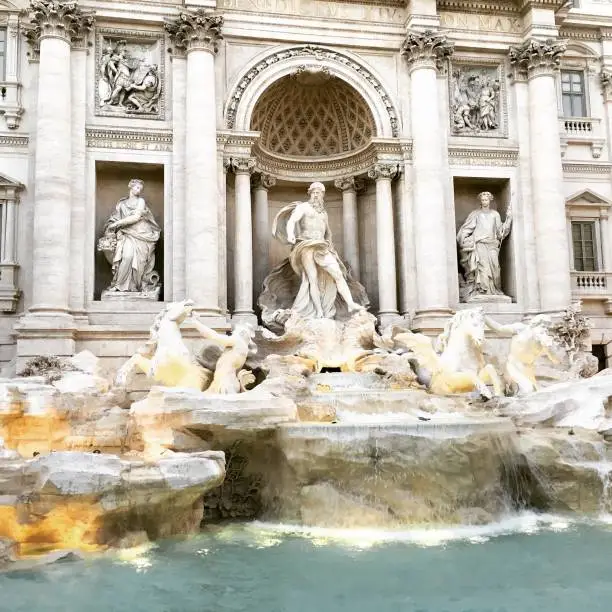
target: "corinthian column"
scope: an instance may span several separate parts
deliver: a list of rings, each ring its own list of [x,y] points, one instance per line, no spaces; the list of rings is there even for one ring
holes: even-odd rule
[[[344,257],[350,267],[351,273],[354,278],[358,280],[360,276],[359,251],[358,216],[357,201],[357,191],[361,186],[361,181],[357,180],[353,177],[337,179],[334,184],[337,189],[341,190],[343,201],[342,213],[343,221],[343,251]]]
[[[402,46],[401,52],[408,64],[411,86],[410,104],[411,132],[413,144],[413,221],[416,251],[418,303],[414,326],[419,329],[436,328],[441,326],[439,319],[450,315],[448,282],[449,276],[449,260],[446,241],[446,212],[444,192],[444,182],[448,173],[444,135],[445,124],[441,120],[438,96],[437,72],[452,52],[452,46],[442,34],[428,30],[424,32],[409,32]]]
[[[566,223],[560,140],[557,113],[552,111],[557,108],[557,96],[554,76],[565,48],[564,44],[552,40],[542,41],[531,39],[521,46],[510,50],[510,60],[517,70],[528,76],[530,141],[532,145],[531,170],[532,200],[536,234],[535,238],[541,310],[548,312],[562,311],[571,303],[571,285],[569,271],[569,250]]]
[[[252,221],[250,175],[255,166],[255,159],[247,157],[243,158],[231,158],[228,165],[235,175],[235,206],[234,261],[234,306],[233,319],[239,322],[256,323],[256,318],[253,312],[253,259],[252,236]]]
[[[268,190],[276,184],[276,180],[273,176],[262,173],[253,174],[251,182],[253,190],[254,207],[253,216],[253,238],[254,242],[253,246],[254,282],[254,299],[256,300],[262,289],[263,282],[268,271],[271,230],[269,215]]]
[[[392,198],[391,181],[397,172],[398,164],[387,164],[379,163],[369,170],[368,177],[376,180],[376,228],[379,302],[379,318],[383,326],[394,322],[398,318],[394,229],[393,202]]]
[[[69,314],[71,255],[71,190],[72,164],[71,117],[72,113],[71,94],[71,41],[82,37],[93,26],[93,18],[82,13],[75,2],[36,0],[30,7],[31,24],[27,36],[29,42],[39,50],[38,102],[36,112],[36,145],[35,160],[33,270],[32,304],[29,316],[22,322],[26,327],[47,326],[60,328],[72,326],[72,318]],[[40,348],[44,353],[69,354],[75,349],[71,335],[58,333],[53,341]]]
[[[219,302],[219,229],[217,205],[218,193],[216,128],[215,74],[214,59],[221,37],[222,17],[212,15],[203,9],[182,11],[178,19],[166,24],[166,28],[176,48],[186,53],[187,59],[186,75],[185,150],[185,174],[186,180],[185,203],[185,292],[187,297],[195,301],[195,309],[203,314],[218,315],[220,311]]]

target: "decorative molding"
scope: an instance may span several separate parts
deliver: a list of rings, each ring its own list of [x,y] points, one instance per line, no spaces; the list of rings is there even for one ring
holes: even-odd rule
[[[596,42],[602,39],[601,31],[597,27],[591,28],[582,28],[575,26],[567,26],[559,28],[559,36],[563,39],[584,40]]]
[[[165,23],[165,28],[177,50],[187,53],[197,50],[202,50],[217,54],[219,43],[223,38],[221,30],[223,25],[223,16],[213,15],[207,9],[197,9],[195,10],[182,10],[178,18]]]
[[[82,11],[76,1],[42,0],[31,0],[29,10],[30,23],[26,27],[24,35],[34,50],[39,49],[40,40],[47,37],[60,38],[70,43],[75,40],[79,40],[85,37],[93,27],[94,23],[93,13]]]
[[[508,116],[506,82],[504,67],[500,61],[483,59],[453,58],[451,62],[451,77],[448,81],[449,91],[449,117],[451,133],[457,136],[470,136],[496,138],[506,138],[508,134]],[[489,92],[487,99],[482,98],[486,88]]]
[[[127,29],[98,28],[96,32],[96,57],[95,112],[97,116],[140,118],[162,120],[166,119],[166,62],[165,39],[162,32]],[[113,62],[120,63],[123,70],[130,72],[122,77],[127,83],[111,83],[112,73],[118,66],[109,67]]]
[[[23,135],[0,135],[0,147],[22,147],[27,148],[29,145],[29,136]]]
[[[401,46],[400,52],[406,59],[411,69],[426,67],[442,70],[447,61],[453,53],[454,43],[449,42],[445,34],[431,30],[426,30],[423,32],[409,32]]]
[[[92,148],[121,149],[136,150],[159,151],[172,151],[173,136],[171,131],[142,131],[102,128],[86,128],[87,147]]]
[[[449,164],[452,166],[484,166],[511,167],[518,166],[519,148],[508,148],[504,149],[494,148],[489,148],[454,146],[449,146]]]
[[[396,166],[411,156],[408,147],[403,151],[398,141],[373,141],[361,150],[349,155],[330,157],[291,159],[274,156],[255,145],[253,151],[257,160],[257,170],[289,181],[311,181],[313,176],[326,181],[331,181],[349,176],[357,176],[365,173],[378,163],[388,163]]]
[[[375,180],[384,179],[392,180],[397,174],[400,167],[398,163],[378,163],[368,170],[368,177]]]
[[[612,169],[612,162],[595,162],[591,163],[583,162],[563,162],[562,166],[563,168],[563,172],[567,174],[584,174],[599,175],[609,177]]]
[[[314,45],[302,45],[277,51],[265,57],[252,67],[241,79],[229,96],[225,112],[226,125],[230,129],[234,128],[237,110],[247,88],[255,78],[277,63],[295,57],[313,58],[319,61],[323,60],[344,65],[358,74],[360,78],[364,79],[375,89],[381,100],[389,117],[393,137],[399,136],[399,129],[398,114],[390,98],[382,84],[369,70],[341,52]]]
[[[602,88],[602,93],[605,102],[612,102],[612,69],[608,68],[603,68],[600,74],[600,80]]]
[[[563,41],[552,39],[541,41],[537,39],[531,39],[526,41],[520,46],[510,48],[509,55],[510,63],[520,75],[530,78],[542,74],[552,74],[559,69],[562,57],[567,48],[567,44]]]

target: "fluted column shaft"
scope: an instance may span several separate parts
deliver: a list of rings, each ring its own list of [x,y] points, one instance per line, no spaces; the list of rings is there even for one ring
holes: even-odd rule
[[[253,310],[253,257],[252,234],[251,174],[255,165],[255,160],[251,158],[234,158],[229,161],[229,166],[235,174],[235,209],[234,232],[234,306],[233,319],[243,322],[256,322]]]
[[[352,275],[357,281],[360,277],[359,246],[358,217],[357,198],[357,190],[361,184],[352,177],[344,179],[339,179],[335,181],[335,186],[342,191],[343,206],[342,207],[343,229],[343,253],[345,261],[348,263]]]
[[[393,203],[391,181],[397,171],[397,164],[376,164],[376,166],[368,172],[368,176],[376,180],[376,230],[378,271],[379,317],[383,326],[398,318],[397,301],[395,246]]]
[[[70,41],[62,37],[49,36],[40,39],[39,87],[36,129],[38,143],[34,160],[36,177],[34,202],[33,283],[33,304],[30,310],[34,312],[46,311],[67,313],[69,302],[71,199],[71,110]]]
[[[41,0],[30,8],[31,21],[27,36],[28,41],[39,54],[38,91],[35,128],[37,140],[34,163],[35,173],[33,233],[33,274],[31,315],[45,319],[66,318],[69,322],[71,257],[71,232],[72,128],[71,40],[82,38],[93,26],[93,17],[82,14],[76,3]],[[57,349],[63,353],[72,349],[68,343]]]
[[[563,44],[557,42],[532,40],[510,51],[510,59],[517,69],[526,73],[528,78],[530,143],[534,143],[535,154],[531,157],[531,176],[533,208],[536,231],[536,249],[541,311],[554,312],[565,310],[571,302],[571,284],[569,272],[569,247],[567,233],[560,140],[557,115],[550,112],[557,107],[557,95],[554,76],[565,48]]]
[[[165,24],[176,48],[185,52],[187,57],[186,68],[185,123],[188,127],[185,136],[185,176],[186,180],[185,203],[185,291],[187,297],[194,300],[196,310],[204,314],[219,315],[219,248],[218,197],[215,78],[214,60],[221,34],[222,18],[212,15],[201,9],[190,11],[183,11],[178,20]]]
[[[263,282],[268,271],[270,240],[271,232],[269,216],[268,190],[276,184],[276,179],[269,175],[258,173],[252,177],[253,197],[253,258],[254,292],[254,300],[256,300],[262,289]]]
[[[444,143],[438,98],[437,71],[446,57],[452,53],[452,47],[443,35],[429,31],[421,33],[409,33],[402,47],[402,53],[408,62],[411,84],[410,109],[413,150],[413,183],[414,203],[413,232],[416,250],[418,304],[417,315],[447,315],[449,307],[448,280],[449,276],[446,237],[446,220],[445,193],[442,177],[447,173],[443,155]]]

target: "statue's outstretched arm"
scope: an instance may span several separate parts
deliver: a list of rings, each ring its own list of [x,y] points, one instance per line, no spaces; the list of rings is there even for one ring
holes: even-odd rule
[[[491,318],[485,314],[484,319],[485,324],[492,330],[501,335],[511,336],[517,334],[520,330],[523,324],[501,324]]]
[[[229,348],[233,346],[234,342],[231,336],[222,335],[202,323],[193,314],[189,320],[194,326],[202,337],[203,338],[214,342],[223,348]]]

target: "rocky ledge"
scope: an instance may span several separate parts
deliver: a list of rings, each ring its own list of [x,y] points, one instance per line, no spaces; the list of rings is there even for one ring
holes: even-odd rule
[[[18,555],[38,553],[61,548],[95,549],[109,545],[119,545],[134,532],[146,533],[147,538],[153,539],[198,531],[203,515],[203,495],[222,483],[225,475],[225,460],[223,452],[173,453],[154,462],[124,459],[111,455],[81,452],[59,451],[29,459],[22,458],[15,452],[4,449],[0,457],[0,536],[17,543]]]

